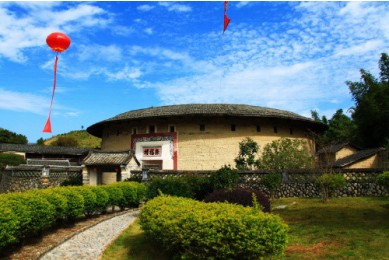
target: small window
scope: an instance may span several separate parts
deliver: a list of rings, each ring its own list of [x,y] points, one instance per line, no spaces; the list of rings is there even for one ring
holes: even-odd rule
[[[237,125],[233,124],[231,126],[231,131],[236,131],[236,126]]]
[[[175,126],[174,125],[170,125],[169,128],[169,132],[175,132],[176,130],[175,131]]]
[[[290,128],[290,135],[293,135],[294,133],[294,129],[292,128]]]
[[[156,132],[155,129],[155,125],[150,125],[149,128],[149,133],[155,133]]]
[[[132,128],[132,134],[137,134],[137,128]]]
[[[261,126],[258,125],[256,129],[257,132],[261,132]]]
[[[278,130],[276,126],[275,125],[273,129],[274,133],[278,133]]]
[[[200,124],[200,131],[205,131],[205,125],[204,124]]]

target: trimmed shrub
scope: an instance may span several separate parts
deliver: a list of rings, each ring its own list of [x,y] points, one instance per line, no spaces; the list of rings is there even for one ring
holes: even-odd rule
[[[67,201],[66,215],[66,219],[69,221],[75,221],[75,219],[83,215],[84,211],[84,197],[72,187],[60,187],[58,188],[53,188],[53,192],[54,191],[66,197]]]
[[[0,250],[11,244],[18,242],[20,239],[20,234],[21,236],[20,229],[21,223],[20,218],[14,211],[10,202],[6,200],[0,199]]]
[[[96,202],[95,206],[97,211],[101,213],[102,212],[106,211],[106,210],[109,205],[109,195],[107,191],[101,188],[101,186],[92,186],[90,190],[96,194]]]
[[[377,176],[377,180],[378,184],[379,184],[385,187],[389,188],[389,171],[382,173]]]
[[[128,208],[132,207],[137,201],[137,190],[136,183],[130,182],[117,182],[119,183],[115,183],[114,186],[122,190],[124,199],[121,201],[119,205],[121,209]]]
[[[207,196],[204,200],[204,202],[225,202],[247,206],[253,207],[253,194],[255,195],[257,202],[261,205],[263,212],[270,212],[271,208],[270,205],[270,201],[266,195],[258,190],[254,190],[238,188],[233,190],[219,190],[215,191]]]
[[[233,169],[229,166],[226,165],[214,173],[210,176],[210,182],[212,186],[213,190],[226,189],[231,189],[229,190],[236,188],[239,182],[240,178],[238,173],[236,169]]]
[[[90,216],[97,212],[96,198],[96,194],[92,191],[90,187],[86,186],[84,187],[74,187],[73,189],[83,196],[84,202],[84,215],[86,216]]]
[[[147,236],[162,245],[165,250],[173,252],[182,258],[195,259],[259,259],[263,257],[279,256],[283,254],[287,241],[287,225],[283,223],[280,217],[268,213],[264,213],[254,208],[225,203],[207,203],[196,201],[191,199],[166,196],[158,196],[144,205],[141,210],[140,217],[140,223]]]
[[[149,184],[148,182],[147,191],[147,199],[151,199],[159,195],[159,189],[163,194],[170,195],[180,197],[194,198],[194,195],[188,183],[184,178],[178,177],[169,176],[164,179],[160,178],[153,178],[151,182]]]
[[[188,184],[190,188],[192,191],[193,197],[197,200],[201,201],[209,194],[213,191],[213,187],[208,176],[191,174],[187,174],[182,177]]]
[[[24,164],[26,162],[23,157],[23,156],[15,154],[1,153],[0,156],[0,170],[4,170],[7,165],[17,166],[16,165]]]
[[[107,192],[109,196],[108,206],[111,206],[113,211],[115,206],[119,206],[123,203],[124,199],[123,193],[121,189],[112,185],[104,185],[100,187]]]
[[[44,197],[43,194],[33,193],[12,193],[6,195],[5,199],[11,202],[12,206],[11,207],[16,214],[20,216],[21,225],[19,232],[20,237],[32,236],[40,232],[49,227],[54,223],[55,219],[55,211],[54,206],[49,203]]]
[[[36,193],[40,194],[45,197],[45,198],[50,204],[54,206],[55,215],[55,219],[57,220],[61,220],[65,219],[66,215],[67,205],[67,198],[63,195],[54,191],[51,187],[47,189],[37,190],[33,191],[29,191],[29,192]]]

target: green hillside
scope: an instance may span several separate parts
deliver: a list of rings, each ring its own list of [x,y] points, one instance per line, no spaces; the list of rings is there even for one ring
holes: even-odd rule
[[[101,139],[89,134],[87,131],[83,130],[75,130],[77,131],[72,131],[68,133],[61,134],[48,139],[44,140],[44,145],[49,145],[54,142],[60,137],[72,138],[76,140],[78,144],[78,147],[87,148],[100,148],[101,146]]]

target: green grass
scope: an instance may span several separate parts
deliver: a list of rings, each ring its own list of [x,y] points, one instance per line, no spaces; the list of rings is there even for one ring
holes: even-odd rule
[[[85,130],[77,130],[54,136],[44,141],[45,145],[50,145],[50,144],[58,139],[58,137],[69,137],[74,138],[76,141],[77,139],[78,147],[87,148],[100,148],[101,146],[101,138],[96,137],[91,135]]]
[[[286,209],[275,209],[272,213],[280,215],[289,226],[289,240],[285,254],[285,259],[389,259],[389,197],[359,197],[355,198],[334,198],[325,204],[318,199],[289,198],[272,200],[272,206],[286,205]],[[103,259],[169,259],[169,257],[163,254],[159,247],[150,243],[140,228],[139,223],[135,222],[115,241],[110,245],[104,253]]]

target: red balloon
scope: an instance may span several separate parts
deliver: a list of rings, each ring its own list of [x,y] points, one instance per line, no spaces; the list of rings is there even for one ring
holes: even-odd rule
[[[47,36],[46,41],[47,44],[53,51],[58,52],[62,52],[66,50],[70,45],[71,41],[69,37],[63,33],[58,32],[54,32]]]

